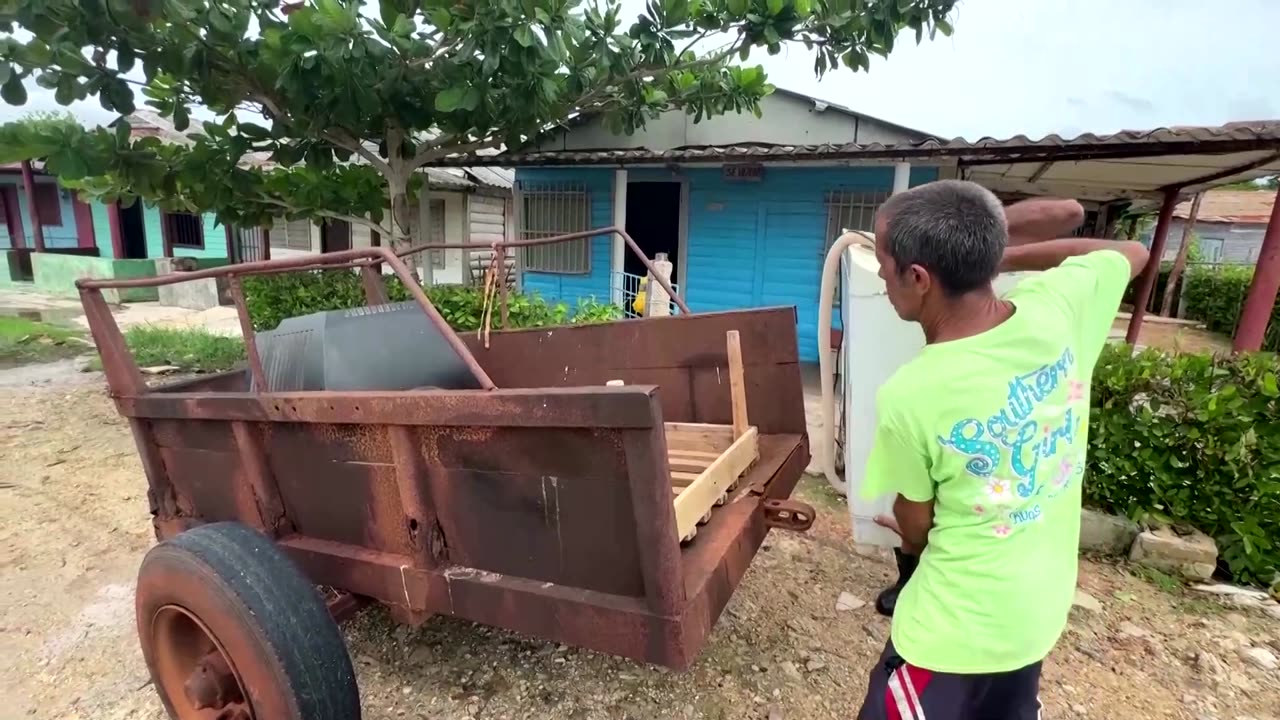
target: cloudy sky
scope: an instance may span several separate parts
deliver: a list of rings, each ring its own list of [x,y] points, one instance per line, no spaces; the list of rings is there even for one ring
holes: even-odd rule
[[[874,59],[870,73],[834,72],[819,80],[812,74],[812,59],[801,46],[772,58],[761,52],[751,60],[764,63],[774,84],[812,94],[875,116],[944,136],[993,136],[1098,133],[1173,125],[1214,125],[1233,120],[1280,119],[1280,53],[1276,49],[1280,24],[1280,0],[1234,0],[1228,4],[1202,0],[963,0],[954,16],[955,35],[915,46],[908,36],[888,60]],[[30,86],[31,99],[23,109],[0,104],[0,121],[12,119],[32,109],[58,109],[51,92]],[[84,122],[102,122],[114,119],[93,101],[71,108]],[[640,11],[644,0],[623,0],[625,6]]]

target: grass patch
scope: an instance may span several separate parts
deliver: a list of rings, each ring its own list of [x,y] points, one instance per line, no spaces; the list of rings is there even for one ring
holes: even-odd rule
[[[212,333],[202,329],[170,328],[151,326],[134,326],[125,331],[125,340],[139,367],[175,366],[187,371],[201,373],[213,373],[229,370],[246,358],[244,343],[241,339]]]
[[[1179,594],[1184,588],[1184,583],[1179,579],[1160,570],[1143,566],[1133,566],[1129,569],[1137,577],[1155,586],[1166,593]]]
[[[45,362],[72,357],[86,353],[89,349],[80,338],[80,333],[70,329],[19,317],[0,316],[0,367],[11,367],[30,363]]]

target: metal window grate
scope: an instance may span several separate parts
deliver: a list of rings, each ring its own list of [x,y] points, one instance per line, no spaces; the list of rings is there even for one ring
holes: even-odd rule
[[[844,190],[828,192],[827,197],[828,223],[826,247],[829,247],[845,230],[859,230],[869,232],[874,231],[874,219],[876,211],[889,198],[890,192],[857,191]]]
[[[199,216],[186,213],[165,213],[163,219],[170,241],[171,247],[179,247],[200,249],[204,247],[203,226],[203,219]]]
[[[828,192],[826,201],[828,214],[827,237],[822,252],[824,258],[833,243],[847,230],[874,231],[874,221],[876,210],[889,198],[890,192],[840,190]],[[839,307],[841,303],[839,283],[834,291],[834,307]]]
[[[570,184],[528,185],[521,183],[518,187],[520,197],[518,235],[520,239],[536,239],[589,230],[591,210],[590,195],[583,186]],[[530,271],[565,274],[586,274],[590,272],[590,237],[566,242],[524,248],[522,256],[524,269]]]

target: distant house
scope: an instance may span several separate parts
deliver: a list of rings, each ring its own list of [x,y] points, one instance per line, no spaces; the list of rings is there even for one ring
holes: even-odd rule
[[[491,243],[506,240],[511,229],[513,173],[505,168],[432,168],[424,171],[429,175],[430,207],[417,205],[411,218],[411,232],[415,245],[428,244]],[[365,225],[339,220],[316,222],[305,220],[288,221],[279,217],[269,230],[268,257],[275,258],[382,245],[384,239]],[[422,252],[411,260],[418,266],[420,275],[434,284],[465,284],[476,280],[482,266],[479,257],[465,257],[461,249]],[[426,238],[421,233],[424,209],[430,233]],[[488,257],[489,251],[480,251],[473,255]]]
[[[1260,190],[1213,190],[1205,193],[1193,230],[1203,262],[1253,265],[1257,260],[1276,196],[1276,191]],[[1178,252],[1191,205],[1190,199],[1175,208],[1163,260],[1173,260]],[[1143,241],[1150,242],[1150,230]]]
[[[31,282],[40,290],[73,295],[75,279],[82,277],[133,277],[154,275],[156,258],[193,258],[203,267],[305,253],[317,253],[379,245],[382,240],[366,226],[340,221],[276,221],[270,228],[233,228],[222,225],[212,213],[192,214],[166,211],[141,201],[126,207],[119,203],[83,202],[33,161],[34,203],[29,201],[20,165],[0,166],[0,255],[0,283]],[[412,226],[415,243],[491,243],[507,239],[510,231],[512,172],[499,167],[426,169],[430,182],[430,205],[415,207]],[[426,283],[469,283],[481,273],[488,250],[464,258],[462,250],[425,251],[410,259]],[[168,143],[190,142],[167,121],[155,114],[141,111],[129,117],[132,137],[158,137]],[[39,218],[46,252],[36,253],[34,228]],[[152,299],[153,290],[125,294],[119,299]],[[423,219],[431,234],[422,236]],[[265,164],[265,156],[252,160]]]

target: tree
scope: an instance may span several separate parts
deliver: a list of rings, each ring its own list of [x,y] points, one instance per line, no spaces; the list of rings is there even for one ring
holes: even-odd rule
[[[957,0],[647,0],[644,12],[625,28],[617,0],[309,0],[280,6],[277,0],[10,0],[0,4],[0,28],[10,34],[17,26],[31,34],[25,42],[11,34],[0,40],[0,97],[12,105],[25,103],[29,81],[52,90],[63,105],[95,96],[105,109],[127,116],[136,109],[136,91],[181,131],[189,130],[192,107],[204,107],[218,119],[192,130],[188,144],[166,144],[155,138],[134,139],[125,120],[110,129],[0,127],[0,162],[40,156],[61,179],[107,201],[135,195],[170,209],[212,211],[226,224],[265,225],[271,216],[341,218],[368,226],[404,244],[409,238],[411,207],[423,181],[419,169],[441,158],[518,147],[576,116],[602,116],[614,132],[630,133],[661,112],[679,108],[698,119],[726,112],[759,111],[759,101],[772,90],[761,68],[739,66],[757,48],[776,55],[786,43],[801,43],[816,52],[816,74],[840,66],[866,70],[872,55],[888,55],[903,28],[915,30],[915,38],[952,31],[946,18]]]

